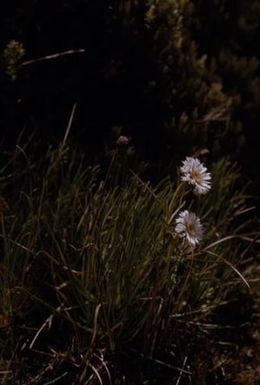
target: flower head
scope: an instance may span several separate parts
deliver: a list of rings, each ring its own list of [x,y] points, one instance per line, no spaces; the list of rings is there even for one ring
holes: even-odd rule
[[[189,243],[193,246],[195,246],[202,239],[203,231],[202,226],[200,220],[194,213],[187,210],[183,210],[179,215],[176,220],[176,225],[175,230],[178,235],[182,238],[183,238]]]
[[[180,169],[182,174],[181,179],[183,181],[187,182],[195,187],[194,188],[194,189],[196,193],[200,194],[204,194],[208,192],[210,190],[211,186],[210,181],[211,181],[211,177],[210,173],[207,172],[207,168],[203,166],[203,165],[199,160],[199,159],[191,157],[187,157],[182,163],[182,165]]]
[[[117,140],[117,145],[120,146],[127,146],[129,143],[129,138],[125,136],[121,135]]]

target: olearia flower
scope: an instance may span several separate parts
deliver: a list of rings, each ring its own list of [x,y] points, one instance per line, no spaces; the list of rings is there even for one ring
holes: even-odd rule
[[[181,175],[181,180],[190,184],[194,186],[194,191],[199,194],[204,194],[208,192],[210,190],[211,186],[211,176],[209,172],[207,172],[207,168],[199,161],[199,159],[191,157],[187,157],[182,163],[182,165],[180,169],[182,176]]]
[[[182,238],[186,240],[187,242],[193,246],[194,246],[199,243],[202,238],[203,232],[202,226],[200,220],[194,213],[187,210],[185,210],[181,212],[180,213],[176,220],[176,225],[175,230],[178,235]]]
[[[129,138],[126,136],[121,135],[117,140],[117,145],[120,146],[127,146],[129,143]]]

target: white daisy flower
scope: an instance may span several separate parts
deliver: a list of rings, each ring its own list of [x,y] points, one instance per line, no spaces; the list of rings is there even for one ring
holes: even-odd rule
[[[180,213],[176,220],[176,225],[175,230],[178,235],[182,238],[183,238],[189,243],[193,246],[195,246],[202,239],[203,231],[202,226],[200,220],[194,213],[187,210],[185,210],[181,212]]]
[[[180,168],[182,174],[181,179],[183,181],[187,182],[195,187],[194,188],[194,189],[196,193],[200,194],[204,194],[208,192],[210,190],[211,186],[211,177],[210,173],[207,172],[207,168],[203,166],[203,165],[199,160],[199,159],[191,157],[187,157],[182,163],[182,165]]]
[[[117,140],[117,145],[122,146],[127,146],[129,143],[129,138],[125,136],[121,135],[123,136],[119,136],[119,138]]]

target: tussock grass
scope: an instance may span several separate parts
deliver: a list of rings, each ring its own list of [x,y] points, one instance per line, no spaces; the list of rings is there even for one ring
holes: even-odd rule
[[[103,178],[99,167],[88,166],[83,156],[72,150],[64,141],[58,148],[49,150],[44,159],[36,161],[29,148],[17,146],[16,153],[7,156],[1,170],[1,246],[2,252],[0,270],[1,300],[0,330],[1,368],[1,384],[67,384],[146,383],[173,383],[199,383],[207,377],[215,384],[224,364],[217,360],[220,343],[219,331],[227,329],[240,331],[240,325],[230,325],[232,316],[223,324],[218,311],[236,300],[236,293],[243,291],[250,297],[251,278],[245,268],[254,261],[255,247],[260,241],[249,212],[245,191],[235,190],[239,172],[226,159],[212,165],[212,190],[205,196],[198,198],[181,181],[167,178],[154,185],[142,179],[142,175],[128,167],[122,160],[124,150],[115,150],[107,175]],[[200,217],[204,228],[204,238],[198,247],[192,248],[176,235],[175,219],[183,208],[194,210]],[[128,371],[123,369],[125,360],[129,360]],[[134,362],[142,362],[142,369],[138,370]],[[235,347],[237,343],[221,341]],[[132,374],[131,361],[135,369]]]

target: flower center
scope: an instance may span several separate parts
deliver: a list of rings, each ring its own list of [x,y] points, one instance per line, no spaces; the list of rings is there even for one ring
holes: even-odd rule
[[[197,170],[192,170],[191,172],[191,176],[195,181],[195,182],[199,184],[201,181],[201,174],[196,171]]]
[[[196,233],[195,229],[192,223],[187,223],[186,227],[187,231],[190,235],[195,235]]]

